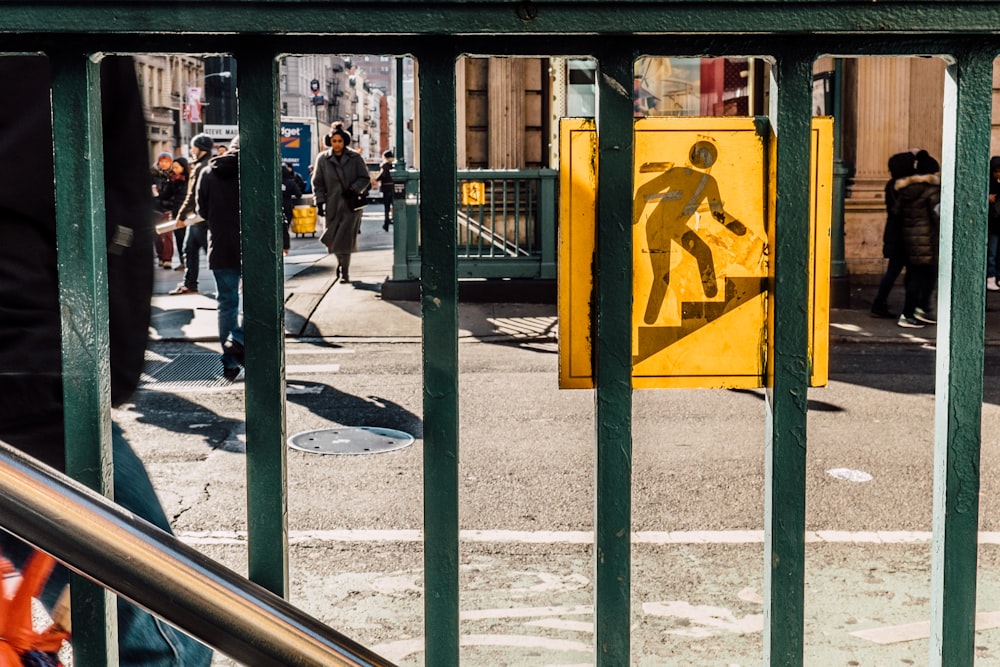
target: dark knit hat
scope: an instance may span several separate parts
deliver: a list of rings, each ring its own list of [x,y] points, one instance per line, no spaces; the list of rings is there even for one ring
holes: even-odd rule
[[[925,150],[920,150],[916,156],[916,174],[934,174],[940,171],[940,167],[938,161],[929,155]]]
[[[194,136],[191,141],[192,146],[196,147],[201,150],[206,152],[211,151],[214,145],[214,140],[208,135],[204,133],[201,133]]]
[[[352,138],[345,128],[343,122],[337,121],[332,124],[331,131],[327,136],[326,142],[328,146],[333,136],[340,135],[344,142],[345,146],[351,145]]]
[[[387,151],[383,152],[382,157],[388,159],[392,159],[394,158],[394,154],[392,150],[385,150]]]
[[[907,151],[893,155],[888,161],[888,167],[890,174],[893,179],[903,178],[914,175],[915,171],[915,155],[911,152]]]

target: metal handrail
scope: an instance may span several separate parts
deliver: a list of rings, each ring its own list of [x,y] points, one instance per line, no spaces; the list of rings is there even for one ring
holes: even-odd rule
[[[269,591],[244,578],[66,476],[0,441],[0,526],[46,552],[76,572],[144,608],[241,663],[262,667],[313,666],[393,667],[390,662],[310,616]]]

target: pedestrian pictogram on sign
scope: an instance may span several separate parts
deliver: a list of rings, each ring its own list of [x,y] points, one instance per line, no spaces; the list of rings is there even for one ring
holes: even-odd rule
[[[476,181],[467,181],[462,183],[462,205],[467,206],[476,206],[485,204],[485,183]]]
[[[632,357],[633,387],[760,387],[765,382],[768,345],[769,239],[773,236],[769,190],[774,181],[766,166],[772,139],[766,122],[751,118],[659,118],[642,119],[635,123],[632,229],[633,258]],[[560,339],[560,387],[593,387],[589,334],[596,179],[596,137],[592,123],[571,119],[563,122],[561,142]],[[831,169],[817,167],[828,162],[832,168],[832,152],[820,150],[828,144],[832,150],[832,124],[825,118],[814,125],[813,270],[811,277],[813,300],[811,348],[825,358],[813,367],[812,384],[826,384],[826,284],[815,276],[827,276],[829,257],[829,201]]]

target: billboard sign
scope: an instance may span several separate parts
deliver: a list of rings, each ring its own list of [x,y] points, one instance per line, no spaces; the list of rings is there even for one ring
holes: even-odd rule
[[[306,193],[311,192],[311,178],[309,170],[312,160],[312,151],[314,144],[312,138],[312,125],[306,122],[288,121],[282,120],[280,131],[281,158],[283,163],[289,163],[292,167],[302,178],[306,184]]]

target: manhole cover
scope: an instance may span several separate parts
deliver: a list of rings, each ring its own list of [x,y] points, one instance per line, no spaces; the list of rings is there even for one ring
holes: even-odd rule
[[[371,454],[392,451],[406,447],[414,442],[414,436],[398,430],[375,427],[343,427],[308,431],[296,434],[288,439],[289,446],[304,452],[323,454]]]

